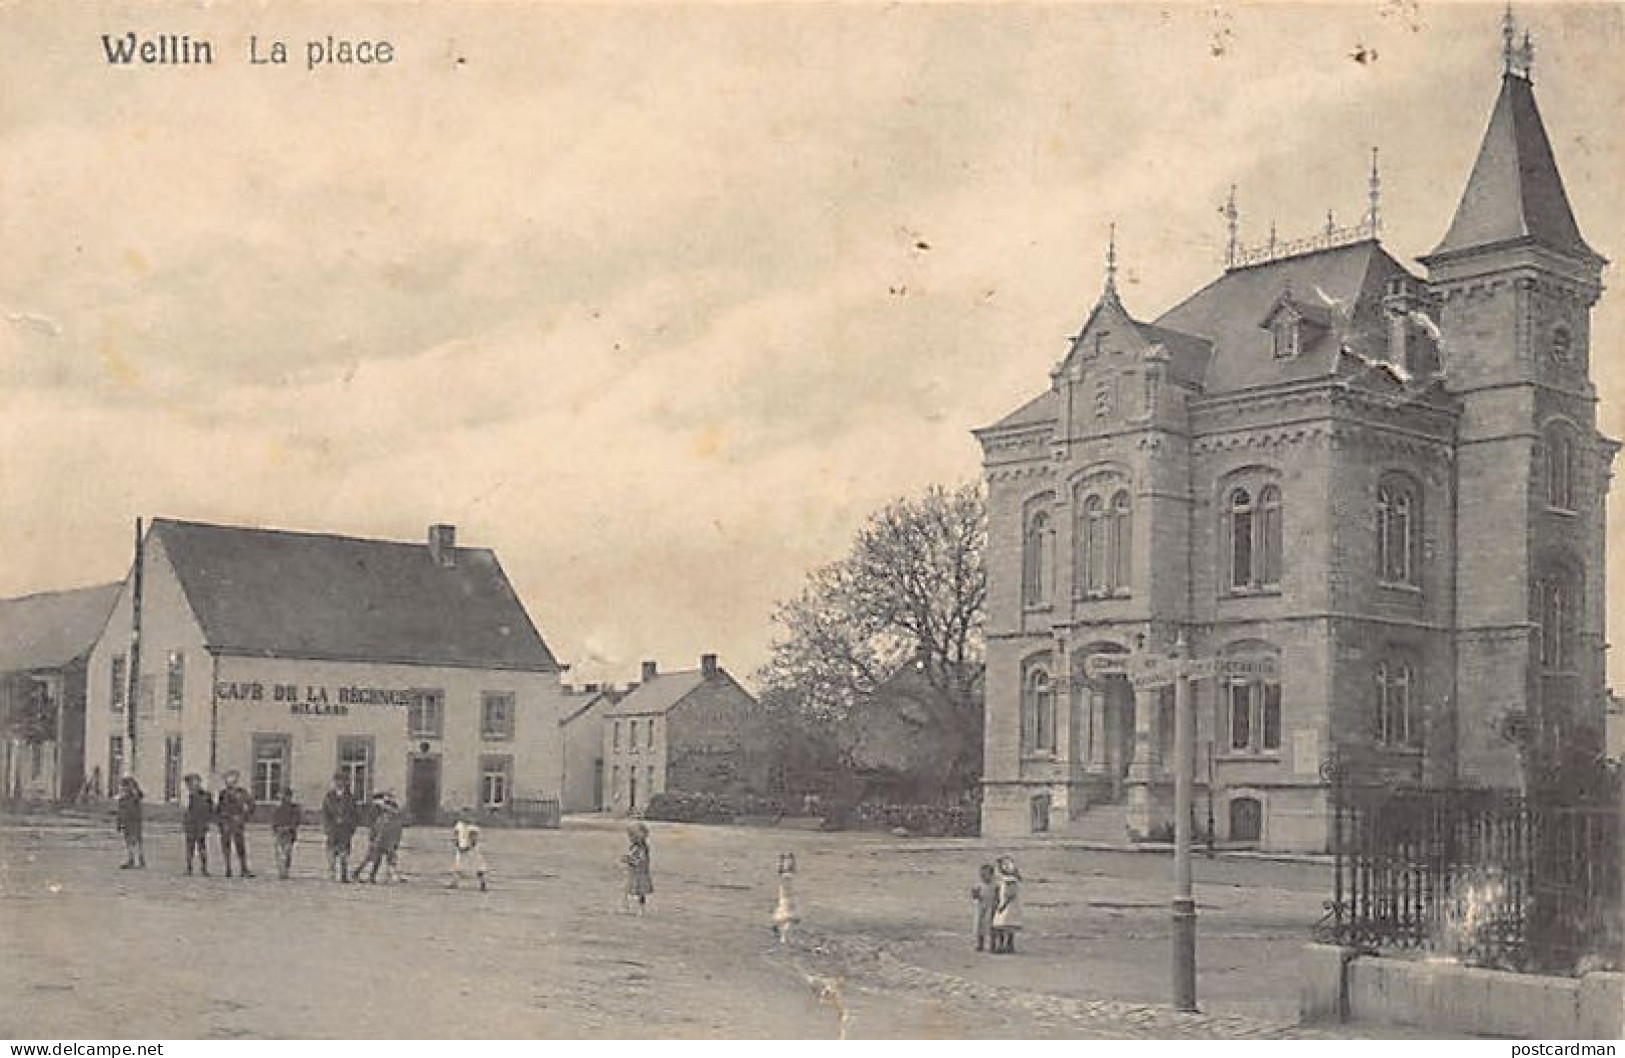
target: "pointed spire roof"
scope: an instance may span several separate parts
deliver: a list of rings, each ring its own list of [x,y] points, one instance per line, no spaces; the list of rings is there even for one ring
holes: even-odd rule
[[[1428,257],[1435,258],[1513,242],[1529,242],[1563,254],[1588,259],[1601,258],[1583,239],[1573,215],[1527,75],[1510,68],[1503,75],[1501,89],[1467,186],[1448,232]]]

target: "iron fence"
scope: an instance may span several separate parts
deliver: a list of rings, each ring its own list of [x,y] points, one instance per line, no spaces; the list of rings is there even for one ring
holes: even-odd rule
[[[1470,964],[1533,971],[1567,973],[1622,964],[1621,813],[1613,800],[1559,806],[1508,791],[1359,786],[1334,778],[1331,844],[1334,855],[1333,893],[1317,932],[1324,940],[1356,948],[1416,950],[1457,958]]]

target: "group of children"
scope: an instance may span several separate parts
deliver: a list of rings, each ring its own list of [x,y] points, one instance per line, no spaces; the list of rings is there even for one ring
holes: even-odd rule
[[[339,772],[323,801],[321,812],[329,878],[344,883],[365,881],[376,884],[379,868],[384,867],[386,882],[405,882],[398,869],[398,853],[405,826],[404,814],[392,792],[376,793],[364,810],[350,793],[348,777]],[[182,819],[186,875],[209,876],[207,837],[211,825],[217,827],[226,877],[233,877],[233,851],[242,878],[255,877],[248,867],[246,829],[256,807],[251,793],[240,785],[240,773],[229,771],[218,796],[210,795],[198,774],[187,774],[183,780],[187,793]],[[145,868],[143,833],[143,791],[133,776],[123,776],[115,806],[115,822],[125,841],[127,859],[120,869]],[[279,879],[289,879],[303,811],[290,788],[283,788],[271,818]],[[468,868],[475,872],[481,891],[487,889],[485,857],[479,849],[480,829],[465,808],[453,826],[454,864],[449,885],[455,889]],[[355,832],[362,826],[368,827],[367,852],[353,873],[349,866]]]
[[[1020,896],[1021,876],[1012,858],[1006,855],[998,858],[994,864],[983,864],[980,869],[980,882],[971,889],[971,898],[975,905],[976,950],[997,954],[1015,954],[1015,938],[1022,926]]]
[[[349,790],[347,777],[339,773],[323,801],[322,814],[330,879],[376,882],[379,866],[385,866],[386,882],[404,882],[396,861],[405,823],[400,807],[390,792],[376,794],[365,819]],[[240,786],[238,772],[228,772],[218,799],[210,797],[197,774],[185,776],[188,796],[183,823],[186,842],[186,874],[192,874],[195,855],[200,861],[202,874],[208,876],[206,837],[210,822],[218,824],[227,877],[232,875],[231,851],[236,851],[242,877],[249,878],[244,830],[255,806],[249,793]],[[969,894],[975,906],[975,950],[999,954],[1014,954],[1016,934],[1021,930],[1020,872],[1008,854],[980,867],[980,879]],[[625,903],[642,916],[654,891],[648,827],[640,821],[628,826],[628,852],[621,858],[626,871]],[[487,890],[487,864],[480,843],[481,829],[465,808],[453,826],[454,861],[448,888],[457,888],[468,870],[474,873],[481,891]],[[145,868],[142,840],[142,791],[133,777],[123,777],[114,815],[126,842],[127,859],[122,868]],[[302,814],[291,789],[284,789],[272,816],[279,878],[288,879]],[[773,916],[773,929],[781,944],[789,941],[792,927],[800,920],[792,887],[796,866],[794,853],[781,853],[778,862],[778,900]],[[370,829],[366,855],[352,876],[348,866],[354,833],[363,822]]]

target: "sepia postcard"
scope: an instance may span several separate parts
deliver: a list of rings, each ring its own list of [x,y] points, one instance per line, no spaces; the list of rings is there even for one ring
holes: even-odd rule
[[[1608,503],[1624,428],[1625,6],[1618,3],[930,3],[170,2],[0,2],[0,1034],[18,1055],[161,1055],[186,1041],[648,1039],[1494,1040],[1517,1053],[1593,1054],[1625,1032],[1625,716]]]

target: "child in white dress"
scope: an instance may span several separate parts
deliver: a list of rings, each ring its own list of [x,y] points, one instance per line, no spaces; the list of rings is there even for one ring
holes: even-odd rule
[[[465,869],[471,869],[475,872],[481,892],[487,891],[487,863],[480,845],[481,829],[473,820],[473,812],[465,807],[459,813],[453,828],[453,835],[455,851],[452,877],[447,888],[457,888],[464,874]]]
[[[1021,875],[1013,859],[1008,856],[1000,856],[997,861],[996,897],[992,920],[993,945],[992,950],[994,954],[1014,954],[1016,950],[1016,936],[1023,926],[1020,898]]]
[[[773,918],[775,932],[781,945],[789,942],[792,927],[799,922],[799,914],[793,891],[793,881],[796,865],[794,853],[781,853],[778,862],[778,899]]]

